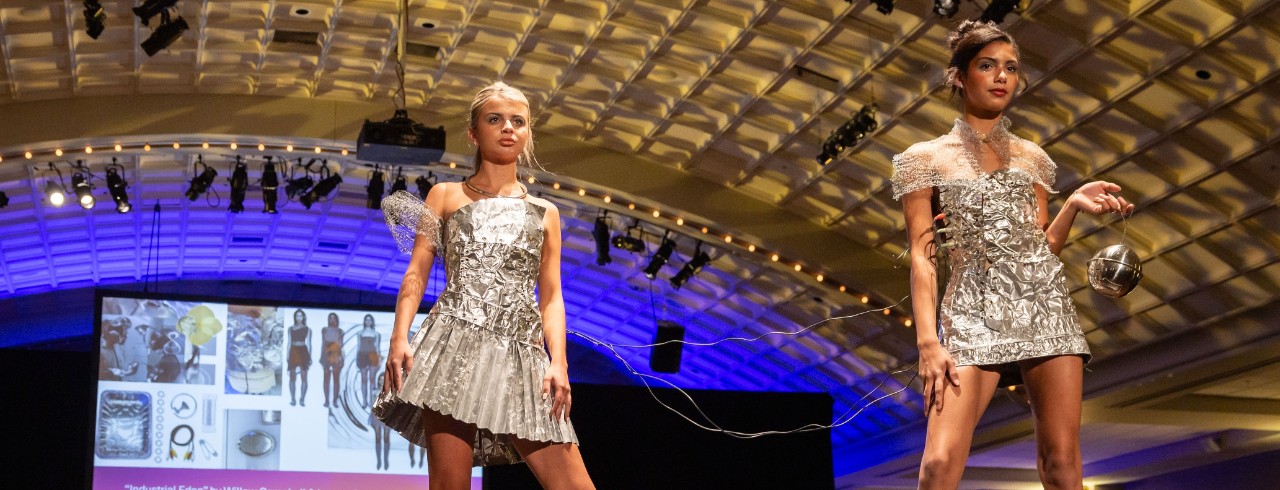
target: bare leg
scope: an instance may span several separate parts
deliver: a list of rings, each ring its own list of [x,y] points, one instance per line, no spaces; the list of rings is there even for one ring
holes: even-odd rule
[[[1020,363],[1034,414],[1037,439],[1037,466],[1044,489],[1078,490],[1082,488],[1082,462],[1079,438],[1081,419],[1083,360],[1077,356],[1058,356],[1028,360]]]
[[[381,444],[380,448],[382,452],[383,468],[385,469],[389,469],[390,458],[389,453],[391,443],[390,428],[385,425],[382,425],[376,429],[381,435]]]
[[[328,408],[330,397],[330,384],[329,380],[334,371],[333,366],[327,365],[323,366],[322,385],[324,396],[324,406]],[[336,379],[335,384],[336,386]]]
[[[427,458],[430,490],[470,489],[471,484],[470,479],[472,460],[472,447],[470,442],[474,440],[477,429],[474,425],[464,423],[453,418],[431,410],[423,409],[423,429],[426,434],[428,443]]]
[[[958,367],[959,387],[948,385],[942,412],[930,410],[925,445],[920,469],[919,489],[953,489],[957,487],[962,476],[976,426],[996,390],[1000,373],[981,369],[975,365]]]
[[[289,384],[291,399],[290,406],[296,405],[296,398],[295,393],[296,387],[297,367],[289,367]]]
[[[375,437],[375,442],[374,451],[377,462],[377,469],[381,470],[383,466],[382,451],[381,452],[383,434],[382,429],[374,425],[373,430]]]
[[[301,406],[305,406],[305,400],[307,392],[308,386],[308,378],[307,374],[308,372],[308,368],[301,368],[301,385],[300,400]]]
[[[551,443],[516,439],[515,444],[516,448],[526,460],[530,468],[544,489],[550,490],[573,489],[594,489],[595,487],[586,469],[577,445],[570,443]]]

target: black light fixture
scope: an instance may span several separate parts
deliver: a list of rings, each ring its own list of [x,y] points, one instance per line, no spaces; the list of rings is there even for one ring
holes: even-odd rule
[[[670,257],[674,250],[675,244],[674,240],[669,238],[670,230],[664,234],[664,235],[658,250],[654,253],[649,263],[643,272],[650,279],[654,279],[662,267],[669,261]]]
[[[592,234],[596,247],[596,264],[602,266],[612,262],[609,252],[609,228],[607,222],[607,212],[602,212],[596,219],[593,227]]]
[[[160,15],[162,21],[160,26],[156,28],[148,38],[140,44],[146,54],[150,57],[173,44],[189,27],[185,20],[180,16],[175,20],[170,21],[168,11],[162,11]]]
[[[190,201],[194,201],[201,195],[205,193],[213,182],[217,175],[216,170],[204,163],[202,159],[202,155],[198,155],[197,161],[193,163],[193,174],[197,165],[204,167],[203,171],[191,179],[189,187],[185,194]]]
[[[954,16],[958,12],[960,0],[935,0],[933,9],[936,14],[949,18]]]
[[[691,278],[695,275],[710,261],[710,257],[702,249],[702,242],[698,242],[693,259],[686,263],[676,275],[670,279],[670,283],[674,288],[679,289]]]
[[[291,200],[303,195],[313,187],[316,182],[311,178],[310,173],[311,166],[318,160],[312,158],[305,167],[301,165],[301,158],[298,164],[293,166],[290,170],[291,174],[291,178],[287,179],[286,188],[286,197]],[[292,177],[300,167],[305,174],[301,177]]]
[[[45,177],[45,193],[46,199],[53,207],[60,207],[65,204],[66,196],[66,192],[61,173],[59,169],[55,166],[53,162],[48,162],[48,169],[53,175],[41,172]]]
[[[854,146],[869,133],[878,128],[878,124],[875,118],[878,110],[878,104],[873,103],[864,106],[839,128],[831,132],[821,147],[821,151],[817,158],[818,163],[824,166],[828,164],[847,149]]]
[[[872,0],[870,1],[876,5],[876,10],[880,13],[886,15],[890,14],[894,8],[894,0]]]
[[[88,168],[84,166],[83,161],[77,161],[74,169],[76,170],[71,177],[72,189],[76,196],[79,204],[85,209],[91,209],[96,205],[96,200],[92,194],[93,186],[90,181],[92,174],[88,172]]]
[[[988,5],[981,15],[980,20],[1000,24],[1004,22],[1005,18],[1009,13],[1017,11],[1022,12],[1019,8],[1020,0],[990,0]]]
[[[230,178],[231,196],[231,202],[228,210],[233,213],[239,213],[244,211],[244,201],[246,196],[248,183],[247,167],[240,156],[238,156]]]
[[[367,207],[370,209],[380,209],[381,200],[385,190],[384,173],[379,169],[376,166],[371,175],[367,189]]]
[[[8,196],[2,191],[0,191],[0,209],[7,207],[9,200]]]
[[[177,0],[145,0],[142,5],[132,8],[132,10],[144,26],[149,26],[150,19],[157,15],[165,13],[167,10],[176,6]]]
[[[271,157],[267,156],[263,167],[261,181],[263,205],[263,213],[274,214],[278,213],[277,209],[279,178]]]
[[[112,164],[106,168],[106,182],[108,190],[115,204],[118,213],[126,213],[131,210],[131,206],[127,193],[128,182],[122,177],[123,167],[119,165],[116,158],[112,158]]]
[[[329,196],[338,186],[342,182],[342,178],[338,173],[329,171],[327,165],[327,160],[320,171],[321,175],[326,175],[309,191],[301,197],[300,201],[308,210],[316,202]]]
[[[86,27],[86,32],[92,39],[97,39],[105,29],[105,11],[98,0],[83,0],[84,10],[83,14],[85,19]]]
[[[400,191],[407,191],[407,182],[405,177],[401,168],[397,167],[396,176],[393,181],[390,191],[392,193]]]
[[[434,184],[434,176],[432,172],[428,172],[426,176],[421,175],[415,179],[415,182],[419,196],[424,200],[425,200]]]
[[[626,229],[625,233],[614,234],[611,241],[614,247],[636,253],[644,252],[645,246],[643,241],[639,236],[641,230],[637,219],[633,224]]]

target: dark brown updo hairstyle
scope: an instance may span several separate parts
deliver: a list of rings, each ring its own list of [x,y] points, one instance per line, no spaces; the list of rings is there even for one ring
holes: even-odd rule
[[[1019,47],[1010,35],[993,22],[966,20],[948,35],[946,42],[951,57],[944,74],[944,82],[950,89],[950,97],[963,90],[955,84],[961,72],[967,69],[969,64],[982,49],[993,42],[1006,42],[1012,46],[1016,56],[1021,59]],[[1020,69],[1017,76],[1019,85],[1014,93],[1019,95],[1026,85]]]

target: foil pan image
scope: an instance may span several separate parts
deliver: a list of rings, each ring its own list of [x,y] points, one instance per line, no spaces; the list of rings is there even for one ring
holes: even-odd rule
[[[148,457],[151,451],[151,397],[149,393],[132,391],[110,391],[103,391],[100,401],[95,452],[98,457],[108,459],[140,459]]]

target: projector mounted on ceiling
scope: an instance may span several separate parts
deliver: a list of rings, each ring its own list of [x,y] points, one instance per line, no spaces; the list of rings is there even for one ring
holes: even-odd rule
[[[362,127],[357,143],[357,159],[374,162],[407,165],[425,165],[437,162],[442,158],[445,148],[445,131],[443,127],[429,128],[409,118],[406,109],[397,109],[392,119],[379,122],[366,120]]]

